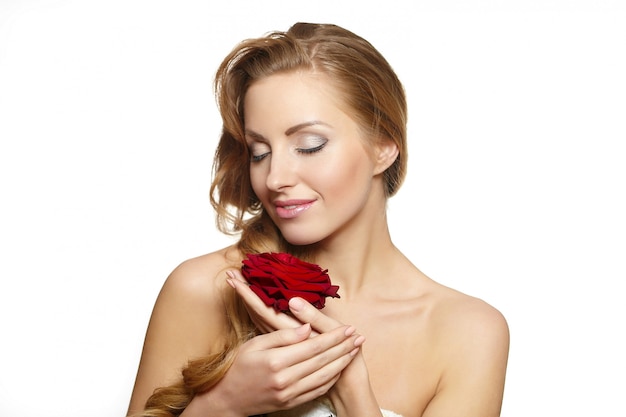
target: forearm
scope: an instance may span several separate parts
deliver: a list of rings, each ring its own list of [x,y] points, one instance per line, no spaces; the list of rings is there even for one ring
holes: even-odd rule
[[[211,390],[202,394],[195,396],[190,403],[180,415],[180,417],[245,417],[245,415],[239,413],[229,406],[228,401],[216,391]]]

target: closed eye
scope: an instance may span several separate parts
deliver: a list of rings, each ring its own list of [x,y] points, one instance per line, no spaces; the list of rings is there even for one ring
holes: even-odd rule
[[[297,152],[304,154],[310,154],[318,152],[322,150],[325,146],[327,142],[328,141],[324,141],[324,142],[317,146],[309,148],[296,148]]]
[[[271,153],[271,148],[266,142],[262,141],[254,141],[249,144],[249,151],[251,156],[250,157],[251,162],[258,162],[262,160],[266,157]]]
[[[269,155],[270,153],[271,152],[267,152],[259,155],[252,155],[251,158],[251,162],[259,162]]]

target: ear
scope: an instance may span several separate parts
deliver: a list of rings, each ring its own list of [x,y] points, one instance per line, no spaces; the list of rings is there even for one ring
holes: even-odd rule
[[[379,174],[385,171],[388,167],[392,165],[398,157],[399,151],[398,147],[394,141],[387,139],[383,139],[380,143],[376,145],[374,149],[375,163],[375,174]]]

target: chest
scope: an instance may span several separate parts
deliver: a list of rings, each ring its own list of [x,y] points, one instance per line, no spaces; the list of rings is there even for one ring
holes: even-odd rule
[[[353,324],[359,333],[366,337],[366,341],[362,348],[362,353],[366,361],[371,385],[380,406],[385,409],[393,410],[405,417],[420,416],[435,394],[442,370],[436,357],[436,348],[432,343],[431,331],[427,315],[418,311],[404,312],[399,309],[393,313],[376,315],[345,317],[343,322]]]

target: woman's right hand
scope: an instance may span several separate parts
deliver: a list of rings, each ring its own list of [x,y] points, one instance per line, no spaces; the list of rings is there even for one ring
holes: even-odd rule
[[[180,417],[196,416],[249,416],[291,408],[324,395],[336,382],[344,369],[352,360],[358,351],[363,338],[359,338],[352,326],[343,326],[311,338],[311,324],[305,324],[296,328],[282,329],[254,337],[242,345],[233,364],[218,384],[208,391],[195,397]]]
[[[276,310],[272,307],[265,304],[258,295],[250,289],[250,285],[243,276],[240,270],[230,270],[225,273],[228,275],[227,283],[236,291],[238,295],[243,301],[248,314],[258,330],[264,333],[268,333],[276,330],[296,327],[304,323],[293,316]],[[312,336],[317,336],[317,330],[313,328]]]

